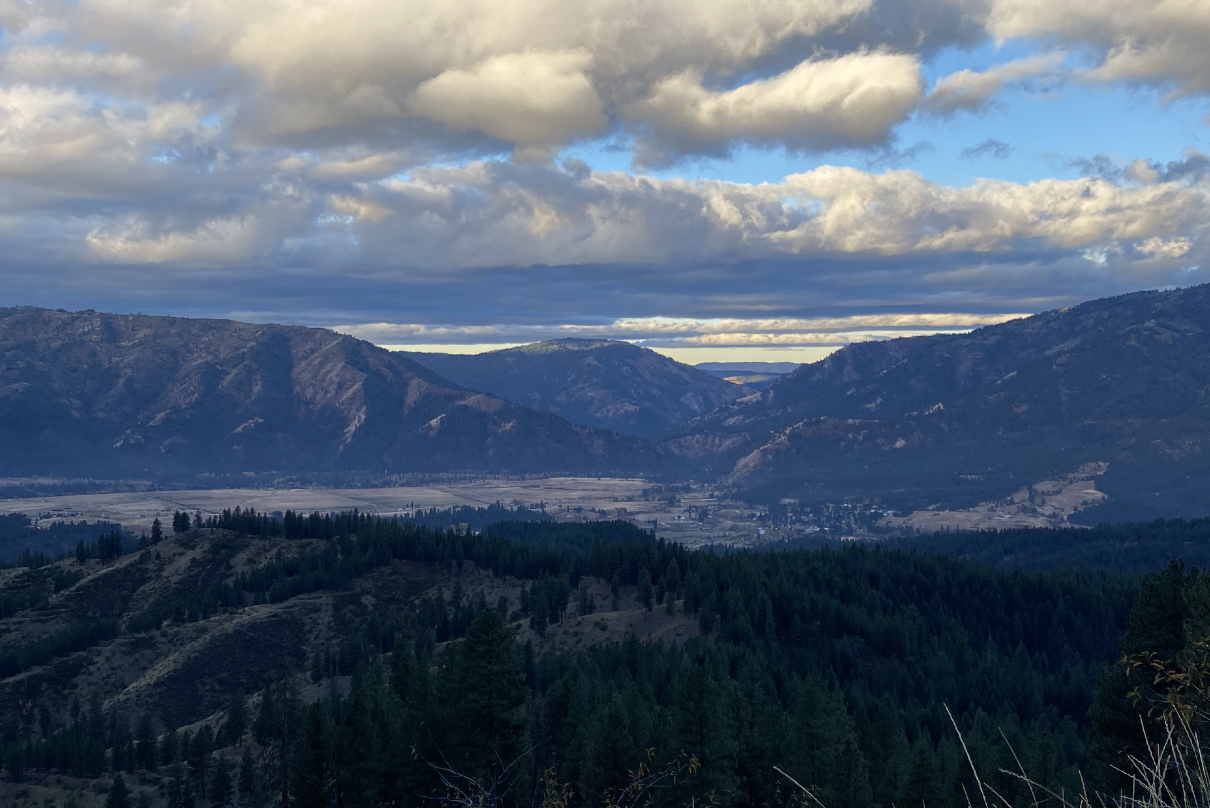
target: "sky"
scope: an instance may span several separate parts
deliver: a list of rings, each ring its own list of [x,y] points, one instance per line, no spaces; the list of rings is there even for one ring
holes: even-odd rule
[[[1210,47],[1209,0],[435,0],[0,0],[0,304],[239,319],[329,327],[393,348],[472,352],[561,337],[628,339],[684,361],[812,361],[851,341],[966,330],[1094,298],[1210,281]]]

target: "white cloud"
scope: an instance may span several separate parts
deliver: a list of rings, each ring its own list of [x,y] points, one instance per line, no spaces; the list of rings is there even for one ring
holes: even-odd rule
[[[932,114],[942,116],[952,115],[959,111],[978,112],[986,110],[1000,92],[1007,86],[1042,77],[1056,77],[1060,71],[1066,55],[1061,52],[1056,52],[1012,61],[981,72],[964,69],[940,78],[926,100],[925,109]]]
[[[754,5],[740,0],[672,0],[634,3],[629,0],[586,0],[574,4],[550,0],[451,0],[437,4],[398,3],[393,0],[355,0],[337,5],[319,0],[284,0],[274,3],[241,3],[234,0],[186,0],[168,5],[154,0],[84,0],[78,7],[60,6],[45,16],[78,48],[76,53],[44,51],[39,58],[57,65],[38,69],[65,77],[89,59],[113,62],[112,72],[137,63],[140,74],[183,79],[239,105],[240,136],[260,145],[398,138],[402,126],[410,137],[440,141],[442,134],[417,125],[416,117],[441,124],[534,153],[603,131],[615,111],[647,96],[652,85],[686,71],[738,76],[761,70],[788,49],[803,52],[812,37],[835,33],[869,13],[875,0],[771,0]],[[455,143],[462,149],[476,142],[473,138]]]
[[[1126,81],[1170,86],[1175,96],[1210,92],[1210,51],[1205,47],[1210,38],[1210,5],[1200,0],[1099,0],[1092,2],[1077,0],[994,0],[985,24],[991,34],[1000,39],[1023,37],[1056,40],[1077,45],[1091,45],[1099,51],[1100,63],[1086,74],[1089,78],[1105,81]]]
[[[145,175],[156,171],[156,164],[149,160],[165,145],[204,141],[210,135],[201,121],[200,105],[182,101],[170,101],[134,109],[106,106],[77,91],[24,84],[0,86],[0,179],[18,179],[27,183],[54,187],[62,191],[94,193],[99,177],[123,187],[133,179],[129,172]]]
[[[449,268],[509,265],[748,260],[776,256],[807,258],[838,254],[923,255],[965,252],[1004,253],[1022,247],[1070,250],[1157,238],[1198,240],[1210,219],[1206,189],[1202,185],[1173,181],[1123,187],[1104,180],[1048,180],[1024,184],[984,179],[964,188],[934,183],[911,171],[872,172],[827,166],[771,184],[752,185],[711,181],[664,180],[620,173],[582,174],[546,166],[523,168],[500,163],[476,163],[462,168],[417,170],[411,178],[367,185],[334,203],[352,217],[365,257],[374,262],[405,253],[416,267]]]
[[[604,339],[624,340],[658,347],[729,346],[840,346],[854,342],[947,331],[963,331],[975,327],[999,323],[1025,315],[1013,314],[912,313],[904,314],[809,318],[732,318],[710,319],[680,318],[626,318],[600,324],[563,323],[540,326],[497,324],[469,326],[437,326],[415,323],[369,323],[337,325],[334,329],[381,345],[402,346],[411,345],[442,346],[503,344],[510,345],[564,338]]]
[[[885,143],[893,127],[904,120],[918,102],[923,92],[918,60],[911,55],[876,52],[859,52],[832,59],[807,60],[781,75],[748,83],[728,91],[714,91],[703,87],[700,74],[689,71],[658,82],[649,97],[626,108],[628,117],[655,137],[648,151],[674,150],[681,153],[725,152],[731,143],[782,144],[796,150],[824,150],[845,146],[869,146]]]
[[[1064,53],[1095,60],[1087,79],[1161,84],[1186,95],[1210,88],[1206,3],[1189,0],[1046,0],[581,0],[454,0],[425,4],[383,0],[239,2],[227,0],[81,0],[77,2],[0,0],[0,240],[9,266],[53,261],[106,265],[97,277],[117,277],[124,265],[172,270],[196,265],[307,274],[336,286],[363,277],[460,278],[487,267],[599,267],[601,277],[633,267],[629,295],[688,267],[720,282],[717,308],[746,313],[743,325],[706,327],[683,338],[756,333],[746,317],[777,309],[777,301],[748,299],[748,278],[777,265],[787,288],[815,290],[854,276],[914,274],[957,293],[1014,273],[1089,272],[1152,279],[1169,268],[1205,265],[1207,159],[1198,152],[1171,163],[1137,161],[1097,179],[947,186],[906,170],[878,172],[826,166],[762,185],[590,171],[583,164],[514,160],[549,156],[569,143],[600,137],[601,148],[639,149],[638,161],[663,165],[746,146],[802,152],[896,148],[896,128],[918,110],[942,115],[985,109],[1004,89],[1064,75]],[[920,70],[939,46],[976,44],[985,33],[1035,42],[1040,56],[946,76],[926,96]],[[970,155],[1008,153],[986,139]],[[1019,268],[1041,253],[1036,270]]]
[[[590,67],[591,57],[586,51],[549,53],[531,52],[493,57],[469,70],[456,69],[447,71],[420,85],[409,102],[409,108],[419,115],[458,129],[475,130],[515,145],[520,152],[541,154],[562,144],[602,132],[608,124],[600,99],[585,72]]]

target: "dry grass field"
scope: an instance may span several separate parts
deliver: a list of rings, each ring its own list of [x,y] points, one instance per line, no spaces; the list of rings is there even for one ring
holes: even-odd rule
[[[1106,495],[1096,489],[1096,477],[1104,474],[1108,467],[1108,463],[1090,463],[1059,480],[1047,480],[1019,490],[1007,502],[984,502],[973,508],[962,510],[917,511],[903,517],[887,517],[881,521],[887,527],[910,528],[926,532],[944,530],[976,530],[1045,527],[1071,527],[1070,517],[1079,511],[1099,503]]]
[[[592,521],[611,518],[627,519],[643,527],[656,529],[657,535],[694,547],[711,543],[750,544],[758,540],[757,526],[751,519],[752,509],[717,502],[707,489],[678,495],[674,506],[655,498],[643,499],[643,490],[651,484],[641,479],[609,478],[551,478],[523,480],[496,480],[404,487],[340,489],[332,488],[269,489],[263,488],[162,491],[52,496],[0,500],[0,513],[22,512],[35,519],[113,521],[136,533],[149,530],[157,517],[167,529],[174,511],[200,512],[206,516],[237,505],[271,513],[275,511],[331,512],[356,509],[382,515],[407,515],[415,509],[444,508],[462,505],[484,507],[495,503],[535,505],[544,502],[547,512],[557,521]],[[712,518],[699,520],[692,514],[711,508]]]

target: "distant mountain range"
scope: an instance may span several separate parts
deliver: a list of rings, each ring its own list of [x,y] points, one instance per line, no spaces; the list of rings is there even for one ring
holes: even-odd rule
[[[692,368],[624,342],[562,340],[473,356],[393,353],[324,329],[22,308],[0,311],[0,475],[163,476],[256,471],[496,472],[678,475],[720,483],[753,502],[876,500],[893,509],[962,508],[1002,499],[1041,480],[1062,480],[1086,464],[1109,464],[1094,484],[1110,498],[1079,517],[1087,521],[1210,515],[1210,286],[1105,299],[959,334],[854,344],[819,362],[798,366],[757,393],[711,374],[761,371],[765,368]]]
[[[753,391],[650,350],[622,341],[561,339],[474,355],[431,353],[406,353],[410,359],[461,385],[495,395],[518,404],[556,414],[576,424],[609,429],[630,435],[653,436],[715,409],[720,405]]]
[[[817,363],[802,366],[757,395],[733,402],[680,428],[664,445],[723,476],[758,501],[790,496],[835,502],[854,495],[877,496],[896,508],[961,507],[1006,496],[1029,483],[1071,472],[1086,462],[1108,461],[1108,471],[1098,485],[1111,499],[1087,514],[1089,520],[1208,514],[1210,504],[1210,285],[1175,291],[1139,293],[1087,303],[957,335],[942,335],[853,344]]]
[[[583,426],[456,385],[402,355],[327,330],[206,320],[12,308],[0,312],[0,475],[48,474],[111,477],[130,475],[160,476],[249,470],[566,471],[630,474],[664,467],[665,457],[647,441]]]
[[[786,362],[742,362],[738,363],[700,363],[694,366],[700,370],[733,383],[743,385],[750,391],[760,390],[769,386],[798,367],[798,363]]]

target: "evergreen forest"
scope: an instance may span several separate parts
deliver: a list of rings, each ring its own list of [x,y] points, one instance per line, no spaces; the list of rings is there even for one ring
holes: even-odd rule
[[[69,597],[92,581],[124,581],[122,617],[92,615],[0,655],[0,759],[9,782],[39,783],[53,774],[108,782],[105,799],[168,806],[260,806],[499,805],[785,805],[806,799],[797,782],[827,808],[969,805],[981,779],[1014,806],[1034,803],[1017,770],[1057,793],[1076,794],[1085,784],[1108,795],[1124,786],[1114,770],[1168,691],[1157,685],[1142,696],[1122,654],[1170,664],[1186,658],[1210,625],[1210,577],[1178,563],[1146,575],[1090,563],[1078,546],[1048,569],[1006,569],[918,549],[855,546],[776,552],[692,552],[624,522],[501,521],[480,532],[439,529],[356,513],[268,516],[237,508],[199,522],[175,519],[176,532],[125,556],[104,558],[87,544],[78,556],[26,571],[8,609],[9,621],[57,608],[82,612]],[[327,597],[344,604],[337,637],[320,647],[284,647],[267,671],[231,667],[184,688],[133,701],[128,688],[108,698],[34,676],[119,647],[148,647],[177,631],[197,633],[272,609],[289,609]],[[639,611],[639,630],[567,648],[550,644],[548,635],[573,622],[587,626],[626,609]],[[186,585],[167,585],[168,561],[178,545],[202,576]],[[391,602],[381,582],[422,573],[425,582]],[[678,626],[679,641],[647,640],[644,622]],[[516,596],[485,597],[484,578],[513,585]],[[1186,537],[1204,527],[1153,525],[1156,535]]]

